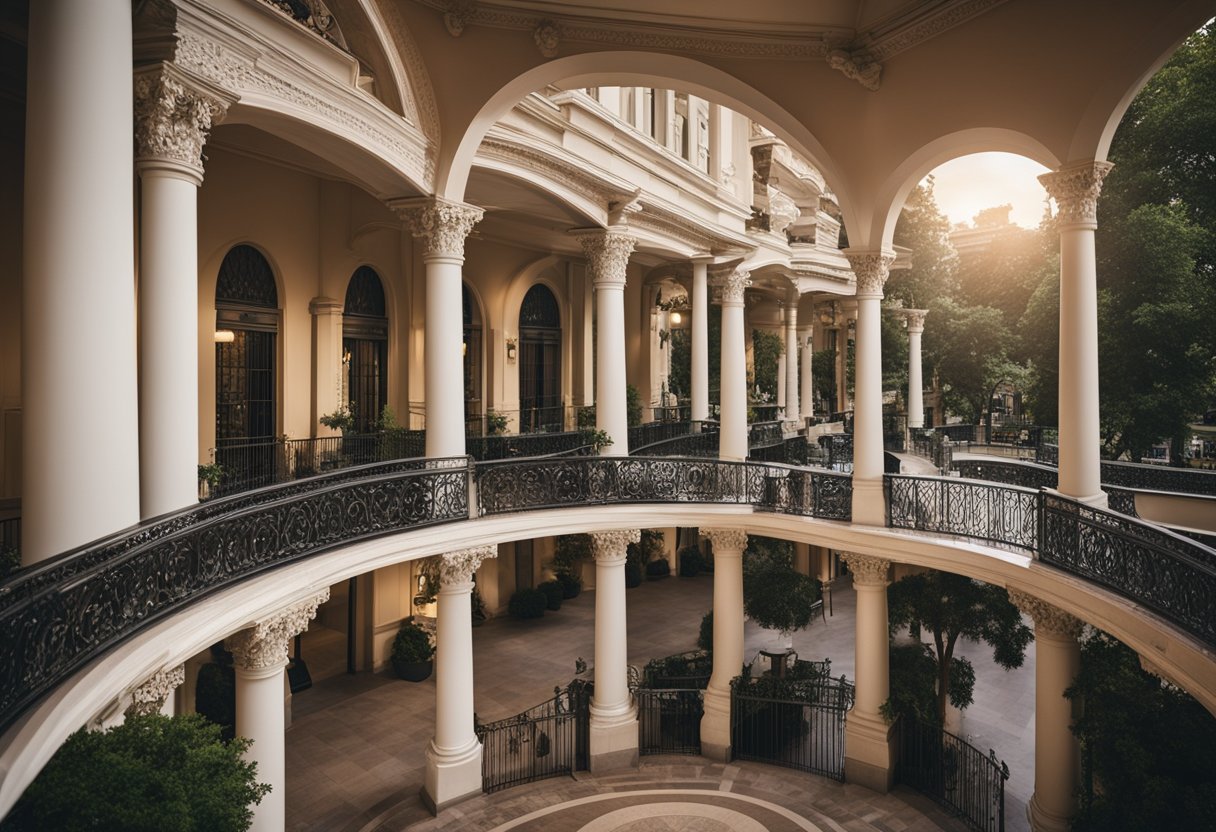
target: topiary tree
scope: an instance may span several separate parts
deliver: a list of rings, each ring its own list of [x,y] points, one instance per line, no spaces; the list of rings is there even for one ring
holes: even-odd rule
[[[810,624],[814,613],[814,605],[821,597],[820,583],[817,579],[801,574],[779,559],[758,555],[744,559],[743,591],[745,615],[762,628],[779,631],[787,641],[794,631],[801,630]]]
[[[155,714],[128,716],[123,724],[104,732],[81,730],[71,736],[29,787],[1,828],[7,832],[22,830],[54,830],[70,832],[89,830],[122,830],[126,832],[245,832],[253,822],[251,809],[271,788],[256,782],[256,765],[241,758],[252,741],[241,737],[224,743],[218,726],[195,714],[173,717]]]

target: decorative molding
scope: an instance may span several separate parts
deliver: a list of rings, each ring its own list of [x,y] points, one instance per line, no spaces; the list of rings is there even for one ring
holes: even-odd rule
[[[799,218],[801,212],[794,200],[773,186],[768,185],[770,229],[773,233],[783,234],[788,227]]]
[[[457,586],[471,583],[473,575],[485,559],[497,557],[497,545],[494,544],[459,550],[441,555],[439,561],[439,568],[442,587]]]
[[[577,238],[588,260],[594,286],[611,284],[623,287],[626,281],[626,272],[630,256],[636,243],[636,239],[628,234],[610,229],[591,233],[579,233]]]
[[[1097,228],[1097,202],[1104,179],[1113,167],[1113,163],[1102,161],[1093,161],[1067,165],[1055,171],[1040,175],[1038,179],[1058,205],[1058,217],[1063,227]]]
[[[457,39],[463,32],[473,15],[474,7],[472,0],[454,0],[443,14],[444,25],[451,36]]]
[[[889,268],[895,257],[894,253],[884,251],[860,252],[844,251],[856,277],[856,298],[882,298],[884,285],[889,275]]]
[[[389,205],[406,223],[414,237],[422,241],[424,258],[442,257],[463,258],[465,241],[475,224],[483,218],[485,212],[480,208],[466,204],[437,199],[422,198],[396,201]]]
[[[203,172],[203,148],[213,125],[221,120],[234,99],[223,99],[200,89],[170,64],[161,65],[137,71],[134,82],[134,99],[136,160],[165,160],[175,162],[187,167],[201,176]]]
[[[730,273],[720,279],[716,286],[720,291],[721,304],[743,305],[745,290],[752,284],[749,271],[741,268],[736,268]]]
[[[224,639],[225,647],[233,653],[236,666],[248,670],[262,670],[285,666],[288,661],[288,644],[290,640],[307,629],[309,622],[315,617],[318,607],[329,599],[330,592],[328,588],[321,592],[288,608],[275,616],[261,621]]]
[[[405,97],[406,116],[417,124],[435,148],[441,139],[438,109],[425,60],[399,10],[399,4],[391,3],[376,6],[395,42],[397,52],[404,64],[405,76],[402,86]],[[433,149],[427,149],[429,169],[434,170]]]
[[[908,334],[923,333],[926,318],[929,310],[925,309],[901,309],[896,312],[905,320]]]
[[[714,556],[737,554],[741,555],[748,543],[748,535],[745,530],[737,528],[708,528],[700,530],[700,534],[711,542]]]
[[[875,91],[879,90],[882,70],[881,64],[869,58],[863,53],[854,53],[844,49],[833,49],[828,53],[827,58],[828,65],[852,80],[856,81],[868,90]]]
[[[935,37],[1006,2],[1006,0],[949,0],[949,1],[915,7],[910,14],[919,17],[903,17],[893,22],[886,31],[868,34],[864,39],[867,53],[875,61],[882,62]]]
[[[1041,635],[1053,636],[1063,638],[1079,639],[1085,623],[1074,616],[1033,595],[1014,589],[1007,589],[1009,598],[1020,610],[1028,615],[1034,620],[1036,636]]]
[[[534,41],[541,55],[546,58],[553,58],[557,56],[561,37],[561,31],[558,25],[552,20],[546,19],[539,22],[533,32]]]
[[[632,543],[639,543],[641,538],[641,529],[630,529],[628,530],[615,530],[591,533],[593,555],[596,562],[613,563],[619,562],[623,563],[626,557],[627,546]]]
[[[517,165],[547,178],[582,195],[590,201],[606,205],[631,198],[635,193],[634,189],[615,185],[596,176],[593,168],[584,162],[580,165],[571,160],[557,157],[553,152],[490,134],[484,139],[478,149],[474,162],[475,167],[478,159],[493,159]],[[561,152],[561,148],[554,148],[557,152]]]
[[[841,558],[848,566],[854,577],[854,584],[864,586],[887,586],[890,582],[890,572],[891,562],[881,558],[857,553],[841,552]]]
[[[165,669],[157,672],[132,692],[130,705],[126,709],[126,715],[145,715],[157,713],[162,709],[169,696],[185,681],[185,665],[180,665],[173,668]]]

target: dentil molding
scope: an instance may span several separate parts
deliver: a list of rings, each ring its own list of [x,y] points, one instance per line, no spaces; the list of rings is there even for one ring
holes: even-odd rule
[[[277,615],[263,620],[226,638],[224,642],[226,648],[233,653],[236,666],[248,670],[262,670],[285,666],[288,661],[288,645],[290,640],[307,629],[309,623],[315,616],[320,605],[329,599],[330,592],[327,588],[320,593],[293,605]]]

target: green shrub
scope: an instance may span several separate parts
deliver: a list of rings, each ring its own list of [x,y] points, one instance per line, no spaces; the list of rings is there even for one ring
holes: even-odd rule
[[[678,551],[679,573],[680,577],[695,577],[702,571],[702,556],[699,547],[695,546],[687,546]]]
[[[660,578],[669,576],[671,572],[669,562],[663,558],[659,558],[650,561],[646,566],[645,571],[647,576],[651,578]]]
[[[629,427],[639,426],[642,422],[642,407],[640,395],[638,389],[633,385],[627,385],[627,398],[626,402],[627,416],[627,423]]]
[[[431,660],[435,652],[435,648],[425,630],[410,620],[405,620],[400,626],[392,645],[391,652],[391,661],[395,663],[419,663]]]
[[[639,563],[627,561],[625,565],[625,584],[627,588],[634,588],[641,584],[643,577],[643,568]]]
[[[564,599],[571,599],[576,597],[580,594],[582,587],[582,579],[577,575],[566,572],[557,572],[555,580],[561,585]]]
[[[245,832],[252,822],[251,805],[258,803],[271,787],[256,782],[256,764],[241,759],[251,742],[244,738],[223,742],[220,728],[197,714],[174,717],[155,714],[130,716],[121,725],[104,732],[81,730],[72,734],[30,786],[2,826],[5,832],[25,830],[123,830],[127,832]]]
[[[508,604],[508,612],[512,617],[520,619],[529,619],[542,617],[548,605],[548,597],[545,592],[539,589],[526,588],[517,590],[511,597]]]
[[[697,642],[697,647],[702,650],[708,653],[712,653],[713,645],[713,614],[712,610],[704,615],[701,622]]]
[[[551,580],[540,583],[536,588],[545,594],[547,601],[547,610],[556,611],[561,608],[564,596],[564,592],[561,583],[556,580]]]
[[[14,547],[0,547],[0,579],[8,576],[20,568],[20,551]]]

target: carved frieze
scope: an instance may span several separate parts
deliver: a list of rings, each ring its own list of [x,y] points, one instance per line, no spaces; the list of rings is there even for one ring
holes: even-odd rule
[[[484,210],[470,205],[434,199],[400,201],[391,205],[409,228],[411,232],[422,244],[424,257],[444,257],[463,258],[465,240],[475,224],[484,216]]]
[[[556,57],[558,50],[561,35],[559,27],[553,20],[541,20],[533,32],[533,36],[536,46],[543,57],[548,58]]]
[[[286,665],[288,658],[288,646],[290,640],[307,629],[309,622],[315,617],[318,607],[329,599],[329,588],[320,593],[294,605],[276,615],[261,621],[226,638],[224,643],[227,649],[233,653],[235,662],[238,667],[250,670],[270,669]]]

